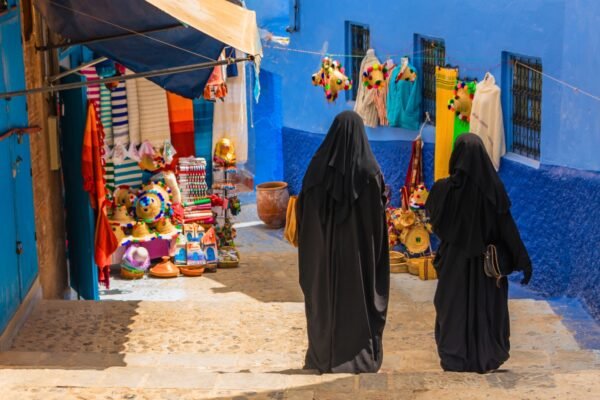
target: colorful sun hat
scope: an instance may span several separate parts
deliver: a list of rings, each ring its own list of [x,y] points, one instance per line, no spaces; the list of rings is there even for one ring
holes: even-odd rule
[[[128,206],[122,205],[113,208],[113,212],[110,218],[111,222],[126,226],[134,223],[134,220],[128,212],[127,207]]]
[[[164,217],[166,209],[166,205],[162,194],[153,190],[141,192],[136,202],[136,215],[139,220],[149,223],[153,223]]]
[[[425,186],[422,184],[420,184],[411,196],[410,201],[410,208],[419,210],[425,208],[425,204],[427,200],[429,194]]]
[[[163,182],[159,181],[153,181],[146,184],[142,186],[142,191],[154,191],[160,193],[162,197],[166,204],[171,204],[171,193],[172,189]]]
[[[131,236],[133,241],[146,241],[151,240],[157,236],[151,233],[146,223],[144,222],[136,222],[133,227]]]
[[[119,223],[114,223],[110,225],[113,232],[119,243],[122,243],[125,239],[129,238],[128,237]]]
[[[125,252],[122,258],[121,264],[121,268],[137,271],[145,271],[149,268],[150,264],[150,258],[148,250],[144,247],[132,245]]]
[[[420,225],[413,225],[408,231],[404,240],[404,244],[409,252],[413,254],[423,253],[429,248],[430,242],[430,237],[429,233],[424,226]]]
[[[131,190],[129,186],[123,185],[116,188],[113,195],[116,206],[124,205],[129,209],[133,207],[135,203],[136,197],[135,193]]]

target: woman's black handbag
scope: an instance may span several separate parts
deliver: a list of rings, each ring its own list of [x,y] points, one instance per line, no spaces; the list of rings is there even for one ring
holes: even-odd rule
[[[497,243],[499,244],[489,244],[486,249],[484,255],[484,271],[487,276],[491,278],[496,279],[496,283],[498,287],[501,278],[508,275],[513,272],[513,267],[510,254],[507,248],[503,244]]]

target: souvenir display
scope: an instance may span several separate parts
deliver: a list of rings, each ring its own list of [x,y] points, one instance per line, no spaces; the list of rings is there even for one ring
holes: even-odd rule
[[[204,249],[207,266],[207,271],[212,272],[216,272],[216,268],[218,264],[218,245],[216,232],[213,226],[203,235],[201,241]]]
[[[125,206],[128,211],[134,208],[137,197],[134,191],[128,186],[123,185],[114,190],[113,197],[113,201],[116,207]]]
[[[150,257],[148,252],[145,248],[136,246],[130,246],[123,255],[122,260],[120,265],[121,269],[121,276],[126,279],[139,279],[143,277],[145,272],[150,267]]]
[[[374,63],[366,68],[362,73],[363,86],[370,90],[373,89],[379,89],[389,77],[387,66],[384,64]]]
[[[448,109],[455,113],[454,129],[453,134],[452,148],[454,147],[454,143],[459,136],[464,133],[468,133],[470,130],[470,118],[473,100],[475,96],[477,82],[474,81],[470,82],[457,81],[454,91],[454,97],[448,101]]]
[[[173,278],[179,276],[179,269],[171,261],[170,257],[164,255],[161,262],[156,265],[149,270],[151,276],[158,278]]]
[[[390,273],[408,273],[408,257],[404,254],[400,252],[394,251],[390,251]]]
[[[410,196],[410,208],[414,210],[425,210],[425,204],[427,200],[428,196],[428,191],[424,184],[420,184],[416,189]]]
[[[344,69],[338,61],[333,60],[326,56],[322,61],[320,70],[312,75],[312,82],[314,86],[322,86],[324,90],[326,98],[330,103],[336,100],[340,91],[345,90],[350,90],[352,87],[352,82],[344,73]]]

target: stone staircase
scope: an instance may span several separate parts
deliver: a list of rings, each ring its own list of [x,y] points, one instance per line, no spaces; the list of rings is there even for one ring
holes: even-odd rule
[[[598,352],[583,350],[547,302],[536,300],[511,300],[512,357],[500,372],[485,375],[445,373],[440,370],[433,337],[434,310],[431,303],[436,281],[423,282],[406,274],[393,275],[389,319],[385,333],[384,364],[380,373],[356,376],[339,374],[321,376],[301,370],[306,342],[303,304],[297,281],[296,255],[290,250],[286,252],[256,252],[245,256],[241,268],[221,271],[199,278],[182,278],[168,281],[146,280],[137,283],[140,294],[163,290],[176,301],[151,301],[135,299],[120,301],[43,301],[35,309],[8,352],[0,353],[0,399],[225,399],[229,398],[244,399],[484,399],[600,399],[600,358]],[[134,283],[114,281],[114,286],[124,294]]]

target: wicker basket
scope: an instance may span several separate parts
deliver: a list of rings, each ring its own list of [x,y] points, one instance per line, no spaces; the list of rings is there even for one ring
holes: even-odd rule
[[[124,279],[134,280],[143,278],[145,273],[143,272],[145,271],[135,271],[135,272],[129,269],[124,268],[120,268],[120,276]]]
[[[221,268],[232,268],[239,267],[239,265],[240,255],[237,249],[232,247],[222,247],[221,250],[234,252],[237,258],[237,261],[219,260],[218,263],[218,267]]]
[[[404,263],[407,262],[408,257],[404,254],[400,252],[391,250],[389,253],[390,260],[390,264]]]
[[[409,264],[406,262],[402,262],[404,263],[391,263],[390,266],[390,272],[393,273],[408,273]]]

